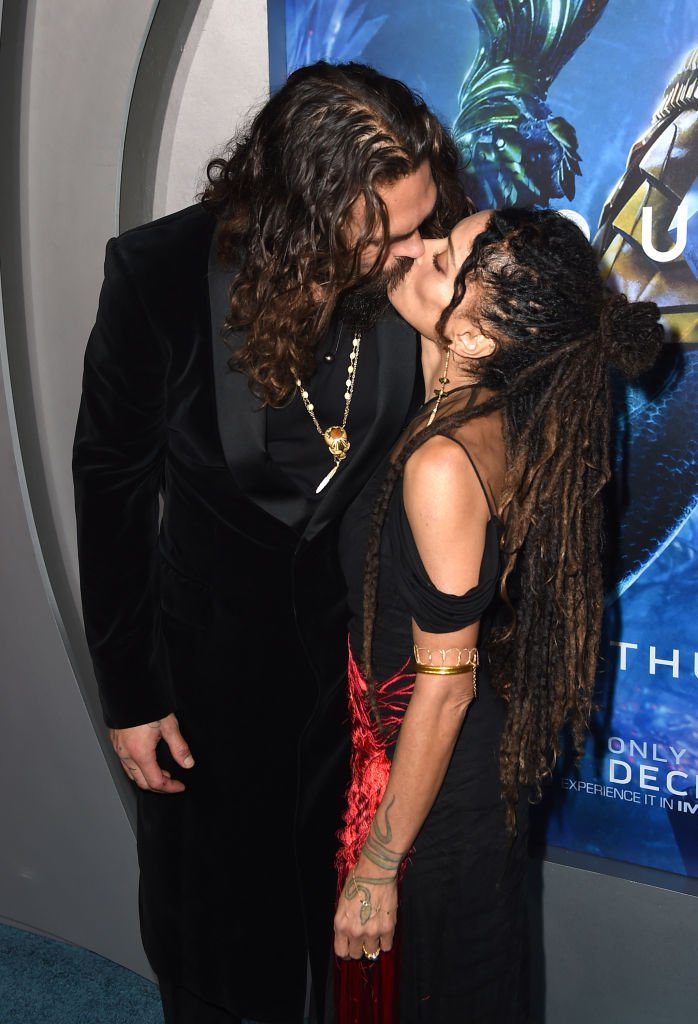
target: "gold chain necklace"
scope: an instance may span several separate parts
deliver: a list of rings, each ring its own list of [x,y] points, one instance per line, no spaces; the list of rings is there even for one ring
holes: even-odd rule
[[[316,493],[320,493],[336,473],[351,447],[346,430],[346,426],[354,388],[361,338],[361,334],[358,330],[354,336],[352,343],[352,349],[347,370],[344,413],[341,425],[330,426],[324,432],[315,415],[314,405],[310,400],[308,391],[304,388],[301,379],[296,377],[295,382],[304,405],[314,424],[317,431],[325,442],[334,461],[334,465],[331,471],[325,476],[316,489]]]

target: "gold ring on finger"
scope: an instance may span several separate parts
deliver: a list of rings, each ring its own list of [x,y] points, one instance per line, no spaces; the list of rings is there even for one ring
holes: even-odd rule
[[[372,962],[377,960],[381,953],[380,939],[379,938],[377,949],[373,952],[367,951],[365,944],[362,944],[362,951],[367,960]]]

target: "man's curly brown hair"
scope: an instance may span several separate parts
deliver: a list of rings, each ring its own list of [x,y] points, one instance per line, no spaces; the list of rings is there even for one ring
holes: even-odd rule
[[[309,377],[314,369],[313,349],[327,330],[340,293],[361,281],[361,253],[366,243],[379,237],[384,242],[369,277],[378,275],[385,260],[389,234],[388,215],[378,189],[416,171],[424,161],[429,161],[438,192],[436,207],[421,231],[428,237],[442,237],[471,207],[460,184],[458,152],[449,135],[421,98],[403,84],[359,63],[332,65],[320,62],[293,72],[286,83],[257,114],[246,133],[232,143],[228,155],[212,160],[207,169],[208,185],[200,199],[217,217],[219,254],[224,263],[235,270],[227,327],[248,332],[244,344],[234,357],[234,368],[246,372],[260,398],[272,405],[281,403],[294,389],[294,376]],[[347,228],[355,202],[363,198],[366,216],[359,237],[348,242]],[[323,302],[316,301],[317,285],[323,287]]]

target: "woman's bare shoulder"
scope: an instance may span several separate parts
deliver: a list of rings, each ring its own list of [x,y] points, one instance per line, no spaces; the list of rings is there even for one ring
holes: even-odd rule
[[[424,442],[409,458],[405,467],[403,494],[405,510],[416,545],[432,583],[440,590],[454,594],[464,593],[477,583],[490,511],[482,486],[470,460],[462,448],[449,437],[435,436]]]
[[[482,491],[482,486],[472,463],[472,456],[453,438],[443,435],[436,435],[422,443],[406,462],[404,473],[404,500],[410,522],[418,513],[420,519],[428,518],[431,523],[439,522],[445,525],[451,520],[462,523],[464,515],[489,518],[489,510]]]

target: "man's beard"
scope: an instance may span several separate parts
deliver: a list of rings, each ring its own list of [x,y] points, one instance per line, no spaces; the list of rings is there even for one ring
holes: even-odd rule
[[[378,276],[367,283],[346,291],[340,296],[337,306],[337,315],[354,329],[365,332],[376,323],[389,305],[388,293],[403,280],[411,268],[414,261],[408,257],[397,257],[392,267],[381,272]]]

